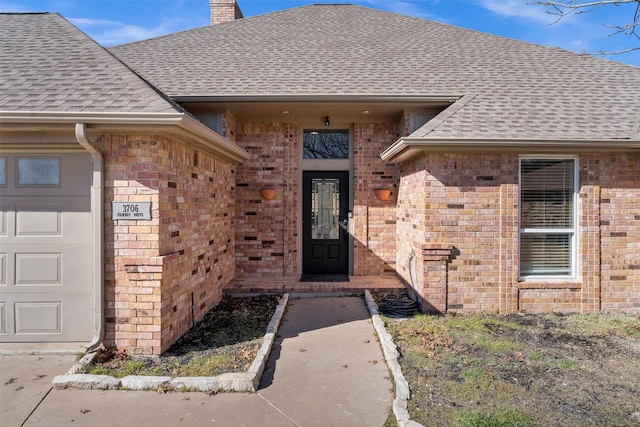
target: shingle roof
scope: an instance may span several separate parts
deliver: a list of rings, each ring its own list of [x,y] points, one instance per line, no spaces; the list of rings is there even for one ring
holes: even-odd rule
[[[134,73],[111,54],[59,15],[44,13],[30,14],[0,14],[0,111],[96,112],[153,113],[180,111],[180,107],[168,99]]]
[[[640,128],[640,68],[576,54],[559,49],[540,46],[442,24],[353,5],[312,5],[196,29],[112,48],[115,54],[150,82],[172,97],[205,96],[244,96],[267,95],[297,96],[344,95],[415,96],[474,95],[471,101],[423,136],[437,138],[472,138],[607,139],[628,138]]]

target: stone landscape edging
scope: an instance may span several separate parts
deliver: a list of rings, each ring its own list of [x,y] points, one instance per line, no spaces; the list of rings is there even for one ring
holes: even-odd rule
[[[424,427],[423,425],[411,420],[408,410],[408,402],[411,398],[409,385],[402,372],[401,367],[398,361],[399,353],[396,345],[391,336],[387,331],[379,314],[379,308],[369,290],[365,290],[365,301],[371,317],[374,328],[379,338],[383,352],[387,365],[393,376],[396,396],[391,407],[399,427]]]
[[[120,389],[135,390],[156,390],[161,389],[181,391],[225,392],[255,392],[258,387],[273,345],[278,329],[289,299],[289,294],[285,293],[280,300],[268,325],[261,347],[246,373],[227,373],[212,377],[178,377],[154,376],[126,376],[120,379],[105,375],[76,374],[82,367],[92,362],[97,353],[87,354],[64,375],[56,376],[51,383],[57,389],[73,388],[82,389],[116,390]],[[379,338],[387,365],[393,376],[396,396],[391,407],[399,427],[424,427],[423,425],[411,420],[407,409],[410,398],[410,387],[403,374],[398,360],[399,354],[397,347],[379,315],[379,308],[369,290],[364,290],[364,296],[374,329]]]
[[[91,353],[84,356],[79,362],[72,366],[66,374],[54,377],[52,384],[54,388],[59,389],[73,388],[82,389],[116,390],[120,389],[135,390],[157,390],[163,388],[167,390],[186,391],[221,392],[255,392],[258,387],[273,345],[278,329],[289,299],[289,294],[285,293],[280,300],[266,329],[262,344],[247,372],[239,373],[227,373],[212,377],[179,377],[130,375],[120,379],[106,375],[77,374],[83,367],[93,361],[98,353]]]

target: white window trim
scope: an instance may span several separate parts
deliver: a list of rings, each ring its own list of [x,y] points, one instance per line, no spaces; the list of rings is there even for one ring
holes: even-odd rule
[[[579,213],[581,208],[579,204],[579,156],[575,155],[520,155],[518,162],[518,241],[517,245],[518,249],[518,281],[569,281],[578,279],[579,245]],[[572,229],[534,229],[530,228],[524,229],[520,228],[521,221],[520,216],[522,209],[521,197],[522,179],[522,159],[539,159],[562,160],[570,159],[574,160],[574,190],[573,199],[574,213],[573,223],[574,225]],[[544,232],[550,234],[572,234],[571,243],[572,252],[571,255],[571,273],[568,275],[522,275],[520,271],[520,237],[522,233],[531,233],[533,232]]]

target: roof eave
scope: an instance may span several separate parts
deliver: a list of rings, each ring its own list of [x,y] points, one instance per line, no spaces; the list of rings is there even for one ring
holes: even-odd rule
[[[186,96],[172,95],[171,99],[180,104],[190,102],[224,103],[231,102],[333,102],[403,102],[432,103],[438,105],[450,103],[454,102],[461,98],[461,95],[379,95],[373,94],[323,95],[311,94],[299,94],[293,95],[271,94],[265,95],[261,94],[233,95],[202,95]]]
[[[221,135],[215,132],[188,114],[180,113],[127,113],[63,112],[22,112],[0,111],[0,130],[9,131],[21,131],[53,129],[58,130],[80,123],[84,123],[91,134],[141,132],[158,134],[176,138],[205,151],[223,160],[238,164],[248,160],[250,156],[247,152]],[[1,145],[8,145],[2,140]]]
[[[435,139],[411,137],[404,137],[399,139],[380,155],[381,159],[387,162],[396,163],[404,162],[413,158],[421,153],[430,152],[506,152],[549,153],[584,152],[621,152],[633,150],[640,150],[640,139],[556,139],[552,140],[538,139],[505,139],[501,140],[472,138],[464,139]]]

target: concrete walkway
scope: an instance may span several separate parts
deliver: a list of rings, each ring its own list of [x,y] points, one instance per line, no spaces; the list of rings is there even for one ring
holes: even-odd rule
[[[290,300],[259,391],[252,394],[225,393],[212,396],[201,393],[168,393],[119,391],[51,390],[51,378],[64,372],[76,361],[74,356],[43,355],[39,356],[7,355],[0,356],[0,426],[114,426],[261,426],[382,426],[390,412],[393,396],[389,374],[363,299],[358,297],[297,298]]]

